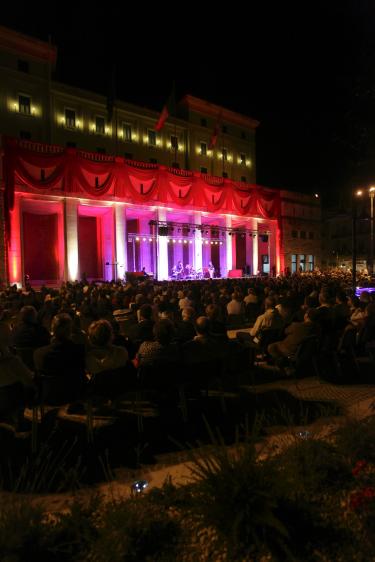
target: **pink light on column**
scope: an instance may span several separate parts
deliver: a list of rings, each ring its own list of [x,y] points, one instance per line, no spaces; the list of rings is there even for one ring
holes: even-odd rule
[[[278,228],[276,228],[276,271],[278,275],[282,271],[284,271],[284,263],[281,262],[285,261],[281,258],[280,246],[281,242],[281,230]]]
[[[15,194],[14,208],[11,212],[11,239],[9,243],[8,254],[9,280],[10,284],[16,283],[20,285],[23,283],[22,276],[21,246],[20,212],[20,198],[18,194]]]

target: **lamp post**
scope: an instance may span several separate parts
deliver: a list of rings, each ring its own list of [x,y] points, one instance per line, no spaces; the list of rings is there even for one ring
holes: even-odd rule
[[[356,287],[356,272],[357,250],[357,233],[356,228],[357,224],[357,203],[358,197],[362,197],[362,190],[357,190],[354,194],[352,198],[352,284],[353,292],[355,295]]]
[[[369,187],[370,205],[370,258],[371,262],[370,265],[370,269],[369,273],[372,274],[374,273],[374,205],[375,187]]]

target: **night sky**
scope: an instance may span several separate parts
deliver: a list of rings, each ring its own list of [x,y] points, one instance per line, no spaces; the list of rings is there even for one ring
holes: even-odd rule
[[[375,146],[375,2],[368,0],[336,1],[326,0],[322,2],[271,2],[247,3],[215,3],[201,11],[203,3],[158,4],[150,8],[143,2],[138,9],[127,4],[102,4],[71,2],[44,4],[17,2],[13,12],[9,8],[0,15],[1,24],[46,40],[50,34],[59,51],[55,79],[107,94],[113,60],[117,69],[117,98],[160,110],[168,95],[175,78],[177,98],[189,93],[258,119],[261,123],[257,133],[257,180],[259,184],[311,193],[318,191],[328,199],[335,200],[351,188],[375,182],[374,150]]]

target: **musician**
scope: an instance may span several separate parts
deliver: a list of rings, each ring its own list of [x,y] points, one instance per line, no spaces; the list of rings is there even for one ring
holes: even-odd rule
[[[208,269],[209,275],[211,279],[214,277],[215,269],[213,264],[210,260],[208,264]]]
[[[173,265],[172,270],[172,277],[177,278],[177,266],[175,265]]]
[[[181,261],[180,260],[177,264],[177,277],[178,279],[182,279],[183,277],[184,269],[183,265]]]

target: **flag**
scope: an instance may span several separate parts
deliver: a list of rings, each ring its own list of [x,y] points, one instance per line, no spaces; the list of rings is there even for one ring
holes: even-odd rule
[[[158,121],[155,126],[155,131],[158,132],[163,128],[166,121],[170,116],[175,116],[176,112],[175,93],[175,84],[173,81],[172,89],[167,101],[163,108],[159,117]]]
[[[209,150],[212,150],[215,146],[216,145],[220,130],[221,122],[221,113],[219,113],[212,133],[208,147]]]
[[[108,123],[112,121],[114,107],[116,96],[116,66],[114,65],[113,64],[112,68],[110,80],[108,89],[107,102],[107,121]]]

